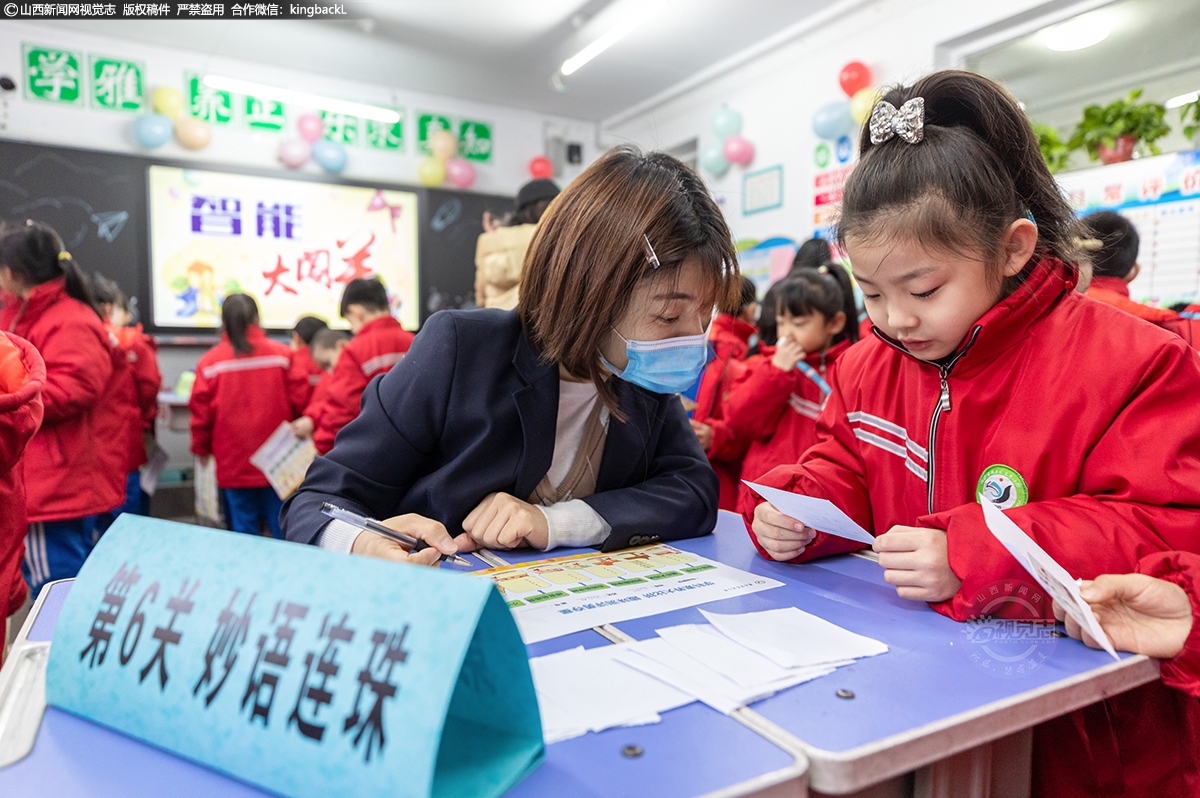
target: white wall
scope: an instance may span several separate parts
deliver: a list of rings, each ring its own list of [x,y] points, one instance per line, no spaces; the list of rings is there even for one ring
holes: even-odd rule
[[[734,165],[722,179],[703,175],[722,203],[735,239],[762,239],[782,235],[801,240],[813,234],[814,151],[819,141],[812,129],[812,114],[825,103],[846,99],[837,82],[842,65],[856,59],[871,66],[876,84],[907,83],[934,69],[936,45],[968,34],[1040,5],[1038,0],[1007,0],[1003,3],[989,3],[978,0],[879,0],[861,4],[839,19],[826,23],[773,51],[634,118],[603,128],[604,141],[630,141],[647,148],[669,148],[699,135],[701,148],[715,140],[708,121],[724,102],[744,115],[743,135],[757,147],[754,161],[747,170]],[[746,216],[741,211],[742,177],[746,172],[783,164],[784,178],[783,207]]]
[[[6,21],[0,28],[0,73],[22,84],[22,43],[32,43],[143,61],[147,94],[156,86],[172,86],[184,93],[184,71],[211,72],[351,100],[407,109],[406,152],[381,151],[359,146],[348,147],[348,163],[342,175],[349,180],[368,180],[417,185],[417,166],[424,157],[415,151],[417,112],[428,111],[492,123],[493,154],[491,164],[476,164],[477,180],[471,190],[488,193],[513,194],[529,178],[527,166],[530,159],[543,153],[546,136],[559,135],[584,144],[584,164],[596,158],[594,123],[501,106],[453,99],[371,83],[369,74],[359,82],[275,68],[267,65],[206,56],[204,41],[197,41],[193,52],[151,46],[90,33],[85,34],[30,22]],[[7,124],[0,138],[188,160],[201,164],[225,164],[285,170],[276,157],[283,134],[252,132],[232,125],[214,128],[213,142],[201,151],[186,150],[173,140],[149,153],[136,145],[131,132],[134,115],[26,100],[22,89],[4,95],[8,105]],[[583,167],[568,167],[558,181],[565,183]],[[311,161],[301,171],[320,172]],[[288,109],[294,118],[308,109]],[[294,126],[286,134],[294,138]]]

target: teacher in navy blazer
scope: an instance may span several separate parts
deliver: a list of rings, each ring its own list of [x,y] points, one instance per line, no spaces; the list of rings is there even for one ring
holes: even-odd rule
[[[694,172],[670,155],[620,147],[608,152],[567,187],[550,205],[526,256],[517,311],[444,311],[431,316],[403,360],[365,389],[360,415],[341,430],[330,453],[314,460],[303,483],[284,505],[281,522],[288,540],[366,555],[433,565],[439,554],[485,548],[599,546],[603,551],[709,534],[716,522],[719,485],[676,394],[691,385],[706,363],[706,330],[715,310],[736,307],[741,291],[735,249],[721,213]],[[416,553],[389,538],[329,519],[319,511],[323,502],[335,503],[430,544]]]

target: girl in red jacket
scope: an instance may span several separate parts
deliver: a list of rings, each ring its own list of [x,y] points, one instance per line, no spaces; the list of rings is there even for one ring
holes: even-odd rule
[[[38,222],[24,220],[0,224],[0,329],[25,338],[37,348],[46,365],[43,426],[25,448],[24,473],[28,527],[23,574],[35,594],[46,581],[74,577],[91,550],[96,515],[117,506],[122,494],[106,472],[99,450],[106,443],[95,438],[93,411],[112,371],[111,347],[84,278],[54,230]]]
[[[216,457],[217,485],[224,491],[229,509],[231,527],[238,532],[258,534],[261,518],[266,520],[273,536],[280,540],[279,513],[282,502],[262,472],[250,463],[250,457],[282,423],[291,421],[297,414],[291,398],[296,395],[296,380],[289,380],[290,350],[286,345],[269,340],[260,326],[257,302],[245,294],[230,294],[222,304],[222,341],[200,358],[189,404],[191,419],[191,451],[200,458]]]
[[[885,578],[903,598],[927,602],[940,613],[961,621],[989,615],[1019,619],[1052,619],[1051,602],[987,530],[978,501],[990,501],[1002,509],[1077,578],[1133,570],[1142,557],[1166,549],[1200,552],[1200,361],[1180,338],[1076,292],[1078,223],[1044,163],[1028,119],[1013,98],[995,83],[969,72],[945,71],[890,91],[875,108],[860,141],[861,161],[845,185],[839,227],[874,326],[874,337],[842,356],[818,430],[819,440],[798,465],[780,466],[759,480],[771,486],[830,500],[872,533]],[[1192,796],[1200,792],[1200,705],[1155,682],[1034,728],[1033,789],[1034,795]],[[773,560],[798,561],[861,546],[811,530],[764,503],[746,512],[755,542]]]
[[[746,362],[746,368],[725,399],[724,415],[735,436],[751,441],[742,466],[742,478],[754,481],[777,465],[797,463],[801,454],[816,442],[816,421],[829,395],[833,363],[858,337],[854,317],[854,298],[848,274],[842,267],[832,265],[796,271],[775,287],[776,304],[773,309],[778,329],[777,347],[764,347],[763,353]],[[746,488],[742,500],[751,500]]]

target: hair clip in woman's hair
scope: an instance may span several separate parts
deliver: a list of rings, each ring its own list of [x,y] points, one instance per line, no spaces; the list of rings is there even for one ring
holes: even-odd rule
[[[902,104],[899,109],[886,101],[879,101],[873,110],[869,121],[870,139],[872,144],[880,144],[889,140],[896,136],[911,144],[920,143],[923,139],[924,109],[924,98],[916,97]]]
[[[58,260],[68,260],[73,258],[68,251],[64,250],[58,254]]]
[[[647,257],[653,269],[657,270],[661,264],[648,238],[648,235],[644,234],[643,236]]]

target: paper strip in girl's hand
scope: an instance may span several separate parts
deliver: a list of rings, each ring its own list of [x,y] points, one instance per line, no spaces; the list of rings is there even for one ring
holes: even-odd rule
[[[753,483],[743,480],[746,485],[765,499],[781,512],[800,521],[814,530],[863,543],[870,547],[874,542],[874,537],[830,501],[802,495]]]
[[[1078,582],[1014,522],[992,503],[981,496],[984,517],[990,531],[1032,577],[1063,607],[1067,614],[1114,658],[1118,657],[1107,635],[1099,623],[1087,602],[1082,599]]]

